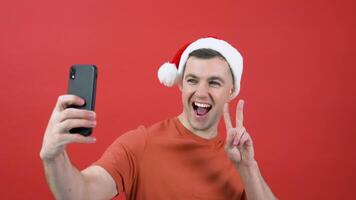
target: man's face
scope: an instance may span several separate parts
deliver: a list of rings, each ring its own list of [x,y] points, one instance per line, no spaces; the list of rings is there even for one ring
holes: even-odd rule
[[[227,62],[221,58],[217,57],[207,59],[203,59],[194,57],[190,57],[187,61],[183,78],[180,87],[182,92],[183,110],[183,115],[192,130],[199,131],[206,131],[213,127],[217,127],[220,118],[222,114],[224,104],[229,101],[229,97],[233,88],[233,82],[231,73]]]

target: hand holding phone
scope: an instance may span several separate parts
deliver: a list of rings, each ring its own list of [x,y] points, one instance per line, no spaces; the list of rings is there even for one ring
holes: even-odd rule
[[[97,67],[94,65],[73,65],[70,69],[69,75],[68,94],[70,94],[78,96],[85,100],[84,105],[80,106],[73,105],[68,107],[74,108],[94,111],[95,103],[96,88],[97,72]],[[78,127],[70,130],[69,133],[78,133],[85,136],[89,136],[92,132],[92,128]]]
[[[68,108],[69,105],[75,105],[79,106],[85,103],[83,99],[77,96],[73,95],[62,95],[59,96],[50,118],[47,125],[43,139],[42,148],[41,146],[40,156],[43,161],[49,161],[51,162],[59,156],[63,154],[65,149],[68,144],[73,143],[95,143],[96,139],[91,136],[85,136],[78,134],[68,134],[70,129],[77,127],[96,127],[96,116],[95,112],[91,111],[72,108]]]

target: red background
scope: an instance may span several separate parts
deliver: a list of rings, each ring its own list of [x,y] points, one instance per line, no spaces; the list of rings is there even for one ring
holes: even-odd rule
[[[96,109],[98,118],[98,126],[94,133],[98,140],[96,144],[86,145],[73,144],[68,149],[74,165],[81,169],[98,159],[107,146],[119,135],[142,124],[149,125],[159,120],[178,115],[182,109],[179,90],[162,87],[156,77],[158,66],[171,58],[181,45],[202,36],[213,35],[226,39],[239,48],[245,58],[245,64],[240,97],[245,99],[245,124],[254,139],[256,156],[264,177],[280,199],[351,199],[354,195],[354,185],[356,164],[354,148],[356,130],[354,116],[356,109],[355,84],[353,80],[355,73],[355,1],[296,0],[248,1],[187,1],[116,1],[112,0],[102,1],[85,0],[77,1],[54,1],[36,0],[32,1],[2,0],[0,4],[0,22],[1,112],[0,123],[1,127],[0,148],[1,161],[0,180],[0,199],[52,199],[44,175],[39,155],[43,134],[57,96],[66,93],[68,68],[72,63],[95,63],[99,68]]]

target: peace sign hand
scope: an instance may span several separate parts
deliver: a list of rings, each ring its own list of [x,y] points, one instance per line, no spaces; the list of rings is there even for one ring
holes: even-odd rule
[[[253,143],[251,138],[249,134],[243,125],[243,108],[244,102],[243,100],[239,100],[236,111],[236,127],[233,127],[232,124],[229,111],[229,107],[227,103],[224,106],[224,119],[226,127],[227,133],[226,140],[225,149],[231,161],[238,167],[242,165],[251,166],[255,162],[254,157],[254,152]]]

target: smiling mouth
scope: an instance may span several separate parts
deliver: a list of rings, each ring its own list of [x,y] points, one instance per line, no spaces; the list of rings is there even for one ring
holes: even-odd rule
[[[204,116],[209,112],[212,107],[213,106],[209,104],[196,102],[194,101],[192,104],[194,111],[196,114],[196,115],[200,116]]]

